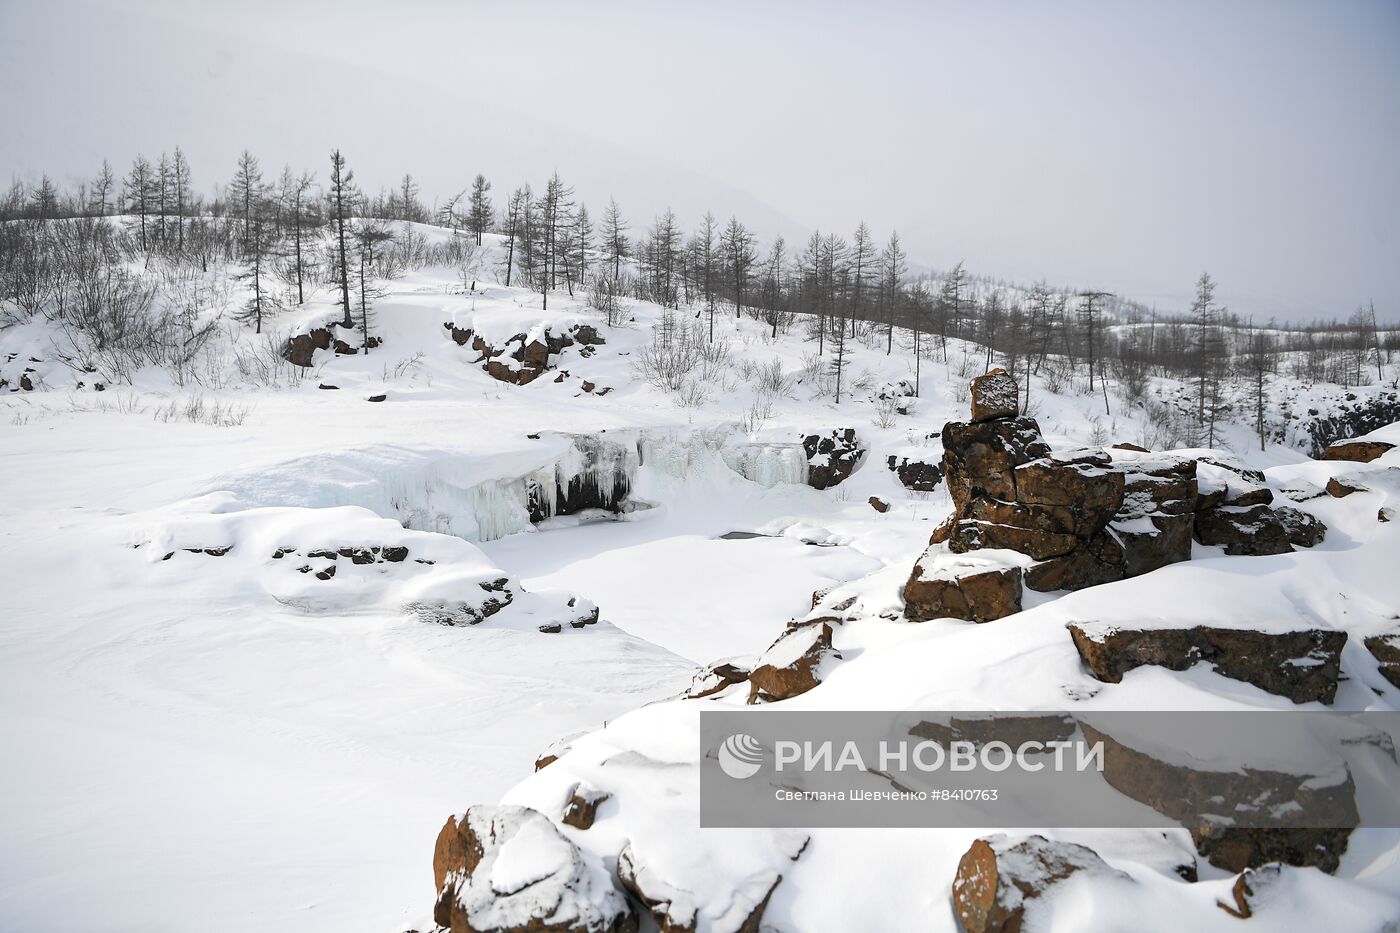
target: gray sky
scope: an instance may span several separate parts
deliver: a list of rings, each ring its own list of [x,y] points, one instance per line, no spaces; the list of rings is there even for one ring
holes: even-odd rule
[[[524,180],[538,185],[556,168],[597,212],[613,194],[638,227],[669,203],[688,224],[707,207],[793,239],[817,227],[848,232],[864,218],[882,241],[896,227],[915,261],[942,269],[962,259],[975,271],[1018,280],[1106,288],[1177,310],[1204,268],[1220,281],[1218,296],[1240,313],[1296,319],[1345,314],[1369,298],[1389,321],[1400,320],[1400,2],[1026,2],[974,3],[500,2],[181,2],[177,0],[0,0],[0,178],[46,170],[67,181],[90,176],[105,154],[122,171],[135,153],[185,147],[201,188],[230,177],[239,148],[251,148],[273,172],[286,162],[324,174],[327,150],[340,145],[366,187],[387,186],[411,170],[428,196],[452,194],[482,170],[501,196]]]

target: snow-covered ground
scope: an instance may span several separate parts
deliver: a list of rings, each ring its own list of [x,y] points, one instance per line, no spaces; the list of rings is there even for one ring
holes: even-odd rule
[[[420,922],[433,899],[431,843],[448,813],[504,799],[549,810],[565,787],[620,747],[662,762],[694,758],[695,702],[672,702],[701,663],[759,653],[828,586],[857,599],[860,619],[836,635],[846,661],[793,709],[1059,709],[1069,698],[1110,710],[1271,708],[1292,704],[1199,666],[1181,674],[1141,667],[1110,687],[1087,676],[1062,625],[1071,618],[1291,622],[1352,633],[1337,709],[1398,708],[1400,693],[1376,674],[1358,639],[1393,624],[1400,601],[1400,521],[1377,523],[1377,510],[1400,499],[1397,451],[1368,466],[1370,492],[1303,503],[1332,529],[1318,549],[1275,557],[1231,558],[1197,545],[1195,561],[1061,598],[1029,598],[1025,612],[989,625],[897,622],[898,589],[950,504],[946,491],[909,493],[885,466],[886,455],[941,454],[930,434],[966,414],[968,377],[983,371],[983,350],[959,342],[923,361],[920,397],[909,414],[893,415],[875,400],[883,386],[914,378],[909,350],[856,343],[839,407],[797,332],[769,340],[766,324],[723,314],[715,326],[731,349],[697,406],[646,383],[635,367],[662,309],[628,301],[629,325],[607,328],[581,297],[532,293],[493,282],[493,245],[466,295],[457,269],[420,269],[390,283],[376,310],[381,347],[354,357],[320,351],[305,379],[275,388],[243,384],[232,359],[260,339],[232,328],[206,366],[225,374],[218,388],[177,385],[157,371],[95,393],[57,360],[47,326],[37,321],[0,331],[0,360],[33,368],[36,391],[0,393],[0,820],[0,929],[385,931]],[[764,919],[776,929],[953,929],[946,888],[975,831],[826,832],[788,869]],[[1089,845],[1138,880],[1137,896],[1082,890],[1056,908],[1053,928],[1234,928],[1213,902],[1229,885],[1223,872],[1188,887],[1162,868],[1165,841],[1135,833],[1058,833]],[[1375,831],[1355,841],[1335,879],[1309,869],[1291,892],[1293,928],[1373,929],[1400,909],[1400,833]],[[640,453],[630,472],[632,510],[614,521],[556,517],[532,528],[518,496],[529,477],[575,475],[580,435]],[[470,329],[498,347],[515,332],[593,324],[607,339],[591,356],[566,347],[547,374],[522,387],[493,380],[445,324]],[[1031,408],[1055,448],[1143,439],[1143,415],[1092,395],[1056,395],[1036,381]],[[825,492],[785,481],[801,436],[853,426],[869,452],[851,479]],[[659,851],[668,832],[695,821],[690,779],[642,769],[623,783],[652,810],[625,823],[630,837]],[[1225,441],[1279,487],[1357,472],[1356,464],[1312,461],[1292,447],[1254,448],[1247,425],[1228,425]],[[784,845],[716,833],[703,850],[734,862],[712,884],[784,855]],[[273,322],[279,336],[302,332],[339,314],[325,289],[302,310]],[[623,830],[620,816],[606,813],[578,842],[605,852]],[[531,776],[535,759],[559,740],[588,732],[560,762]],[[758,368],[778,361],[785,390],[761,405]],[[196,401],[231,413],[218,425],[171,415]],[[510,605],[484,613],[497,577],[510,578]],[[369,551],[363,562],[311,554],[340,547]],[[572,627],[592,601],[601,621]]]

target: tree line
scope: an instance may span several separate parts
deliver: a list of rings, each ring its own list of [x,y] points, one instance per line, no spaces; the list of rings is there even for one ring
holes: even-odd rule
[[[778,235],[766,244],[735,215],[723,221],[709,212],[688,232],[668,208],[636,232],[613,199],[596,218],[556,172],[538,189],[521,184],[497,205],[484,175],[430,210],[408,173],[395,188],[371,195],[359,188],[340,150],[330,153],[324,185],[309,170],[266,177],[256,156],[243,152],[232,178],[206,196],[195,188],[188,159],[179,147],[153,161],[139,155],[120,179],[106,160],[91,180],[64,191],[45,175],[34,185],[15,180],[0,202],[0,294],[29,314],[81,290],[74,280],[122,253],[206,272],[214,261],[234,264],[250,295],[237,317],[260,334],[267,318],[325,285],[336,295],[343,328],[360,330],[363,349],[372,348],[373,308],[385,282],[410,264],[462,264],[464,289],[474,287],[476,251],[488,234],[501,237],[500,281],[537,291],[545,309],[552,294],[582,295],[614,325],[625,318],[623,298],[643,300],[690,313],[708,343],[717,340],[716,319],[747,316],[762,322],[773,338],[799,324],[826,367],[837,404],[849,390],[849,365],[858,345],[870,352],[909,353],[917,393],[924,359],[956,357],[961,371],[1001,364],[1018,377],[1028,406],[1036,378],[1056,392],[1071,388],[1100,396],[1111,415],[1110,389],[1129,404],[1141,400],[1155,377],[1171,377],[1192,388],[1180,429],[1187,439],[1214,444],[1219,423],[1282,371],[1303,380],[1354,386],[1383,380],[1400,334],[1381,328],[1371,303],[1346,318],[1290,327],[1244,320],[1217,301],[1215,281],[1202,273],[1189,309],[1165,314],[1104,290],[1021,286],[971,275],[960,262],[947,272],[910,276],[908,257],[896,231],[880,242],[863,221],[850,236],[814,230],[798,249]],[[85,233],[82,247],[49,220],[101,221],[117,213],[126,221],[114,234]],[[429,248],[419,236],[388,221],[436,222],[458,234],[446,247]]]

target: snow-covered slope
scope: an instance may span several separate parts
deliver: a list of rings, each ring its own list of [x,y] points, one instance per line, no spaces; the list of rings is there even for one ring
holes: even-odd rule
[[[691,326],[695,315],[630,301],[613,327],[578,294],[530,292],[495,282],[502,245],[493,241],[476,257],[474,286],[455,268],[425,267],[386,283],[369,354],[317,349],[305,373],[274,359],[284,342],[339,316],[328,289],[272,323],[270,340],[223,320],[194,381],[151,368],[103,385],[62,363],[60,334],[39,320],[0,331],[0,473],[0,738],[9,764],[0,777],[0,927],[19,929],[382,930],[421,924],[434,896],[431,843],[447,815],[474,803],[521,803],[555,818],[580,780],[611,792],[592,829],[560,828],[593,865],[614,863],[625,844],[654,877],[686,878],[701,915],[720,929],[781,870],[763,921],[777,930],[954,928],[946,891],[975,831],[815,831],[805,849],[788,834],[695,830],[696,701],[676,700],[700,665],[729,657],[748,663],[814,606],[851,602],[833,640],[844,659],[816,689],[783,703],[799,709],[1057,709],[1070,701],[1105,710],[1280,708],[1291,703],[1198,666],[1180,674],[1145,666],[1109,686],[1088,676],[1063,626],[1069,620],[1199,622],[1326,626],[1351,633],[1337,709],[1396,708],[1400,696],[1358,644],[1395,620],[1400,521],[1376,521],[1400,496],[1395,451],[1368,465],[1315,461],[1281,443],[1258,453],[1246,424],[1227,425],[1225,444],[1264,472],[1276,490],[1361,474],[1362,493],[1299,503],[1331,529],[1319,548],[1275,557],[1232,558],[1198,544],[1194,561],[1071,595],[1028,594],[1025,611],[988,625],[902,622],[900,587],[951,505],[946,488],[907,490],[886,458],[939,461],[943,423],[966,416],[968,379],[986,367],[980,346],[925,347],[917,400],[901,395],[915,368],[903,333],[888,355],[883,332],[852,343],[839,406],[816,344],[721,310],[715,334],[728,345],[678,393],[647,381],[640,365],[657,325]],[[1170,833],[1043,832],[1087,845],[1135,880],[1134,892],[1084,887],[1059,900],[1044,928],[1234,928],[1215,902],[1230,885],[1223,872],[1190,886],[1164,868],[1186,843]],[[1336,877],[1299,870],[1272,928],[1373,929],[1400,910],[1400,834],[1376,831],[1353,843]],[[1154,430],[1145,411],[1093,395],[1057,394],[1035,379],[1029,406],[1055,449],[1147,440]],[[524,386],[493,379],[465,331],[494,348],[581,325],[596,328],[604,343],[566,345]],[[852,427],[866,453],[839,486],[812,489],[802,439]],[[559,507],[579,490],[626,490],[615,512]],[[536,866],[503,850],[496,867],[528,875]],[[537,757],[570,750],[532,776]],[[740,704],[733,690],[705,703]]]

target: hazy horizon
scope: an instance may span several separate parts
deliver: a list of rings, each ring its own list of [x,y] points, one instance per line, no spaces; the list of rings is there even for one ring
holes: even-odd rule
[[[511,188],[558,171],[597,212],[614,195],[637,231],[668,205],[689,225],[705,210],[737,215],[765,236],[834,229],[848,235],[863,218],[881,241],[898,228],[913,261],[937,269],[963,261],[976,272],[1017,281],[1103,288],[1178,311],[1202,269],[1218,279],[1220,300],[1242,315],[1298,321],[1346,314],[1371,299],[1383,320],[1400,321],[1400,172],[1400,4],[1180,3],[1164,9],[1101,3],[965,5],[768,4],[757,10],[728,2],[681,8],[629,3],[399,4],[390,16],[368,3],[189,6],[168,0],[8,0],[0,10],[0,70],[8,90],[1,101],[0,176],[89,179],[105,156],[121,172],[135,154],[186,149],[201,191],[228,181],[241,148],[253,150],[270,173],[287,163],[324,174],[328,149],[342,147],[363,186],[376,191],[411,171],[428,201],[460,191],[479,170],[494,183],[498,203]]]

